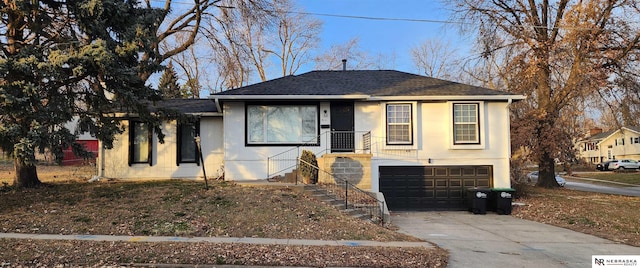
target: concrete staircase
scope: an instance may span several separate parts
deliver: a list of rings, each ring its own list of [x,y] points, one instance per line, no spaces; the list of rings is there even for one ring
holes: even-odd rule
[[[381,223],[386,224],[390,222],[390,215],[383,201],[382,211],[383,211],[382,215],[372,215],[371,207],[356,204],[355,206],[350,202],[348,209],[342,196],[337,196],[326,190],[326,188],[320,185],[314,184],[305,184],[297,169],[293,169],[293,170],[283,175],[279,175],[268,179],[269,182],[272,182],[288,184],[296,184],[302,186],[303,191],[309,195],[314,197],[320,201],[332,206],[344,213],[353,217],[372,222],[377,224]],[[381,193],[377,193],[377,199],[384,201],[384,198]],[[379,214],[374,212],[373,212],[373,214]]]
[[[311,196],[326,204],[330,205],[342,212],[346,214],[359,219],[371,221],[371,216],[357,209],[351,209],[346,207],[344,200],[339,198],[332,194],[327,192],[325,189],[320,186],[316,185],[304,185],[304,191]]]
[[[279,175],[268,179],[269,182],[290,183],[296,183],[296,178],[297,180],[298,173],[297,169],[294,169],[290,172],[286,173],[283,175]],[[298,179],[297,183],[302,183],[302,181]]]

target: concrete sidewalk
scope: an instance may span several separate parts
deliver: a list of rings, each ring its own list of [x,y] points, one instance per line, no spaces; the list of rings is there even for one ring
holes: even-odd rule
[[[640,255],[640,248],[617,243],[604,239],[566,229],[531,221],[521,219],[508,215],[500,215],[489,213],[485,215],[475,215],[465,211],[453,212],[410,212],[392,213],[392,223],[399,228],[399,232],[407,234],[430,241],[450,252],[449,267],[454,268],[463,267],[591,267],[592,255]]]
[[[2,233],[0,233],[0,238],[17,239],[48,240],[73,240],[96,241],[148,242],[184,242],[231,243],[283,245],[325,246],[352,246],[375,247],[417,247],[434,248],[434,244],[427,242],[410,242],[398,241],[386,242],[359,240],[315,240],[293,239],[252,238],[216,237],[180,237],[158,236],[129,236],[107,235],[69,235],[47,234]]]

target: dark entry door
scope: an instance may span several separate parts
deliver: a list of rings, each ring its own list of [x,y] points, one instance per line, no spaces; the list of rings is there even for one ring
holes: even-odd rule
[[[354,134],[354,102],[331,102],[331,152],[354,152],[355,147]]]

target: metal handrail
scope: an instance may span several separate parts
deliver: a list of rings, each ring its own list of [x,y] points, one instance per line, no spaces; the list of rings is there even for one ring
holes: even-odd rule
[[[318,185],[325,189],[325,194],[328,196],[337,200],[344,200],[345,204],[345,209],[355,209],[367,213],[367,214],[373,222],[378,222],[384,226],[384,211],[385,203],[373,196],[373,193],[360,189],[354,184],[343,178],[341,178],[330,172],[324,170],[301,159],[299,159],[299,163],[303,165],[307,165],[325,174],[334,179],[335,183],[319,183]]]
[[[267,179],[268,179],[294,169],[301,152],[301,148],[303,147],[312,152],[318,157],[328,152],[332,151],[333,138],[337,137],[339,140],[341,137],[350,136],[348,134],[353,134],[350,141],[353,144],[354,148],[346,148],[352,150],[353,152],[362,151],[370,151],[371,145],[371,133],[362,131],[326,131],[303,144],[291,148],[267,158]],[[325,146],[315,146],[317,140],[318,141]],[[362,137],[356,137],[356,133],[363,133]]]

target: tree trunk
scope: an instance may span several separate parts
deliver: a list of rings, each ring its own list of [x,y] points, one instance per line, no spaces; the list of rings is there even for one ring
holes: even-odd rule
[[[547,153],[543,153],[539,160],[539,169],[538,180],[536,185],[541,187],[550,188],[559,187],[559,185],[555,179],[555,165],[554,167],[555,162],[553,158],[550,153],[546,152]]]
[[[40,180],[39,180],[37,175],[36,166],[34,165],[23,164],[24,162],[16,158],[14,161],[15,172],[14,183],[14,187],[25,188],[32,188],[37,186],[41,184]]]

